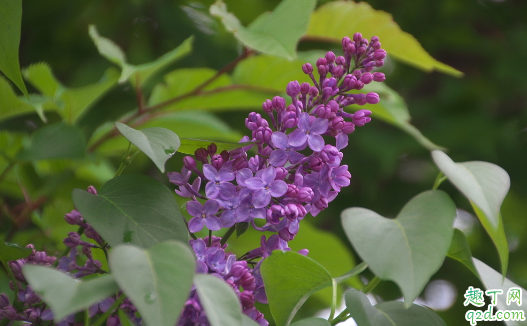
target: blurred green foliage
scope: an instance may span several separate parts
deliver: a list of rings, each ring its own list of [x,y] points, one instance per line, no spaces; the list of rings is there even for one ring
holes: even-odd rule
[[[407,103],[413,123],[431,142],[448,149],[449,156],[456,162],[476,160],[491,162],[503,167],[511,176],[511,189],[501,209],[510,251],[508,278],[523,287],[527,287],[527,224],[526,220],[527,204],[527,91],[527,41],[527,2],[520,0],[437,1],[419,0],[408,2],[388,0],[367,0],[373,8],[390,13],[403,30],[413,35],[434,58],[464,73],[461,79],[435,72],[427,73],[394,60],[388,60],[384,70],[387,76],[386,84],[398,92]],[[39,62],[48,63],[58,81],[70,90],[98,82],[112,64],[100,56],[88,33],[88,25],[95,25],[101,35],[115,41],[126,54],[128,63],[136,65],[153,61],[175,48],[190,36],[195,36],[192,53],[166,68],[163,73],[182,68],[209,68],[202,74],[210,74],[226,65],[239,55],[241,48],[233,36],[207,13],[212,1],[87,0],[83,1],[50,0],[37,2],[23,1],[20,65],[23,69]],[[308,219],[314,226],[338,234],[348,246],[340,224],[340,211],[355,206],[371,209],[384,216],[394,217],[409,199],[432,186],[438,171],[433,165],[429,151],[409,135],[377,118],[351,135],[344,162],[350,166],[353,181],[322,214]],[[85,188],[91,184],[98,188],[114,174],[119,164],[120,154],[110,158],[90,152],[89,163],[68,157],[52,161],[41,160],[11,167],[9,161],[0,167],[6,173],[0,185],[0,234],[4,240],[25,245],[32,242],[39,249],[58,254],[62,248],[62,238],[74,228],[63,223],[62,216],[73,208],[70,198],[72,188]],[[166,112],[166,124],[151,122],[143,127],[161,126],[171,129],[183,137],[198,138],[196,120],[212,121],[202,137],[235,142],[246,132],[242,122],[248,112],[231,109],[216,114],[223,122],[208,113]],[[117,84],[103,99],[78,118],[74,132],[81,131],[86,140],[106,129],[104,123],[114,121],[137,106],[135,91],[129,84]],[[468,286],[481,286],[477,278],[458,262],[448,258],[433,279],[449,279],[457,288],[456,302],[448,310],[439,313],[448,325],[466,325],[462,295]],[[0,148],[11,158],[21,147],[32,148],[21,132],[29,134],[41,126],[40,118],[35,114],[0,123]],[[474,256],[499,271],[499,258],[490,238],[474,216],[467,213],[462,225]],[[245,26],[265,10],[273,10],[279,0],[225,0],[227,6]],[[165,178],[146,157],[139,156],[127,170],[149,174],[168,184]],[[175,86],[166,80],[168,86],[154,86],[164,80],[161,73],[150,79],[143,91],[164,100],[163,88]],[[399,289],[392,282],[382,282],[374,292],[385,300],[401,297]],[[469,202],[446,181],[440,188],[449,193],[459,208],[472,213]],[[319,42],[300,42],[299,50],[325,49],[340,52],[339,45]],[[167,162],[167,171],[179,171],[182,154],[177,154]],[[100,148],[102,154],[120,147],[111,143],[124,142],[122,138],[115,138]],[[300,313],[316,308],[316,300],[309,300]],[[252,94],[246,95],[244,109],[253,102]],[[45,114],[49,122],[60,120],[53,114]],[[30,93],[36,90],[33,84],[26,83]],[[4,291],[5,280],[0,279],[0,292]],[[43,111],[52,108],[42,102]]]

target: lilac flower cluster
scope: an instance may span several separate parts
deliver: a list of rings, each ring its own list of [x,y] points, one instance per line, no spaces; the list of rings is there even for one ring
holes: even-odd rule
[[[313,75],[314,68],[309,62],[302,66],[303,72],[310,77],[313,85],[292,81],[287,85],[286,92],[291,101],[288,106],[285,98],[278,96],[264,102],[262,106],[264,112],[269,116],[268,120],[253,111],[245,121],[245,125],[252,133],[251,137],[246,136],[239,142],[248,144],[235,150],[218,152],[215,144],[196,150],[194,158],[186,155],[181,173],[173,172],[168,173],[169,181],[178,186],[176,194],[192,199],[186,203],[187,211],[192,217],[188,223],[188,228],[191,233],[199,232],[205,227],[212,231],[233,227],[237,223],[250,223],[256,230],[277,232],[267,240],[263,235],[260,247],[249,252],[236,261],[234,255],[226,253],[215,236],[212,246],[202,239],[190,240],[198,261],[197,272],[214,274],[224,279],[238,293],[244,312],[262,325],[268,325],[264,318],[253,310],[254,301],[266,302],[265,291],[259,275],[259,264],[276,249],[289,250],[287,242],[293,239],[299,230],[299,223],[309,212],[314,216],[327,207],[343,188],[349,185],[351,177],[347,165],[341,165],[343,154],[341,150],[348,145],[348,135],[361,126],[371,121],[371,111],[362,109],[350,114],[343,109],[350,105],[376,104],[380,101],[377,93],[358,93],[367,83],[385,81],[385,74],[372,70],[383,65],[386,51],[382,49],[378,37],[374,37],[369,41],[357,32],[352,39],[346,37],[342,39],[343,56],[337,56],[331,51],[316,61],[317,77]],[[209,325],[194,291],[191,295],[178,325]],[[262,258],[252,270],[247,267],[247,262]],[[248,275],[245,283],[239,279],[240,275],[234,273],[239,270]],[[335,137],[335,145],[327,144],[323,136]],[[204,194],[200,193],[201,182],[205,182]],[[249,157],[249,151],[254,148],[256,155]],[[193,173],[198,176],[191,182]],[[255,223],[258,218],[264,223]],[[197,162],[203,163],[201,170]],[[299,252],[307,255],[307,250]]]

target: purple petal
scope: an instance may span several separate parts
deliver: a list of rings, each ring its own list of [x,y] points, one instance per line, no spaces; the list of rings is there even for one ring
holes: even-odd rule
[[[219,196],[223,199],[227,199],[225,200],[232,199],[234,196],[236,191],[236,187],[232,184],[227,182],[223,183],[222,183],[218,186],[219,192]]]
[[[188,226],[189,230],[191,233],[195,233],[200,231],[203,229],[204,223],[204,219],[201,217],[193,217],[189,222]]]
[[[285,181],[281,180],[276,180],[270,184],[269,191],[271,196],[276,197],[280,197],[284,195],[287,191],[288,187]]]
[[[231,181],[235,179],[235,175],[234,172],[228,169],[222,168],[219,172],[219,177],[221,181]]]
[[[227,228],[233,226],[236,221],[236,210],[232,209],[230,210],[228,210],[222,213],[220,217],[221,221],[221,224],[223,228]]]
[[[216,231],[221,229],[221,220],[216,216],[209,216],[204,219],[205,220],[205,224],[209,230]]]
[[[303,146],[306,142],[308,137],[306,133],[300,129],[296,129],[289,134],[289,144],[292,146],[296,147]]]
[[[219,203],[215,200],[209,200],[205,202],[203,209],[203,213],[207,215],[213,215],[217,213],[219,209]]]
[[[302,130],[308,130],[310,127],[310,121],[309,114],[305,112],[304,112],[300,114],[298,121],[298,128]],[[290,143],[292,146],[291,142],[290,140]]]
[[[262,181],[267,185],[271,184],[275,179],[276,177],[276,171],[274,167],[269,167],[265,169],[264,169],[261,177]]]
[[[236,222],[238,223],[248,221],[246,220],[250,219],[251,208],[248,206],[239,206],[236,210]]]
[[[347,134],[340,132],[336,137],[336,146],[339,151],[344,148],[347,147],[349,138]]]
[[[311,132],[311,134],[322,134],[326,132],[328,128],[328,120],[323,118],[317,118],[312,122],[310,130]]]
[[[201,185],[201,177],[197,177],[192,184],[192,188],[196,191],[198,192]]]
[[[291,234],[297,234],[299,229],[299,223],[298,219],[296,219],[292,221],[288,229]]]
[[[257,177],[253,177],[245,180],[246,187],[252,190],[258,190],[262,189],[265,185],[261,178]]]
[[[219,193],[219,186],[213,181],[209,181],[206,186],[205,188],[205,192],[207,197],[213,199],[217,197]]]
[[[288,137],[282,132],[274,132],[271,137],[273,143],[275,147],[282,149],[286,149],[288,146]]]
[[[187,182],[186,181],[185,179],[180,173],[176,172],[169,172],[167,174],[169,181],[170,182],[176,185],[178,185],[180,186]],[[190,174],[190,171],[189,172]]]
[[[197,201],[189,201],[186,203],[187,211],[191,216],[201,216],[203,212],[203,205]]]
[[[219,180],[219,174],[217,170],[212,165],[208,164],[204,164],[203,167],[203,173],[208,180],[215,180],[213,181]]]
[[[244,169],[239,170],[236,175],[236,180],[238,184],[238,185],[246,187],[245,186],[245,180],[254,176],[251,170],[247,168],[242,168]]]
[[[310,134],[308,137],[308,142],[309,146],[313,151],[318,152],[322,151],[325,145],[324,140],[321,135],[315,134]]]
[[[271,195],[270,195],[268,190],[264,189],[261,189],[256,191],[253,195],[252,202],[254,207],[257,208],[262,208],[266,206],[270,203],[271,199]],[[287,191],[287,187],[286,185],[286,189]]]
[[[289,153],[289,160],[291,164],[295,164],[301,161],[304,157],[305,156],[295,151],[292,151],[292,149]],[[271,155],[272,157],[272,152]]]
[[[175,189],[175,193],[180,196],[183,197],[191,197],[191,196],[190,192],[185,188],[186,187],[180,186],[180,190]]]
[[[287,155],[285,150],[281,149],[277,149],[273,151],[272,151],[270,155],[269,162],[272,165],[277,167],[282,166],[285,164],[288,158],[288,155]]]
[[[205,242],[201,239],[198,239],[193,242],[192,247],[194,251],[198,257],[198,259],[203,256],[204,252],[205,252],[206,248]]]
[[[264,208],[255,208],[257,209],[252,209],[250,213],[250,216],[254,218],[265,219],[266,217],[266,209]]]
[[[347,178],[343,176],[339,176],[339,177],[334,178],[334,182],[339,186],[342,187],[346,187],[350,185],[350,179]]]
[[[105,299],[99,303],[99,308],[100,308],[102,312],[106,312],[112,306],[115,301],[113,298],[107,298]]]

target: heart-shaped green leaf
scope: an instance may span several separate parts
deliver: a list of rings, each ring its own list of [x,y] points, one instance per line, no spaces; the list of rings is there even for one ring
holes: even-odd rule
[[[428,281],[431,275],[437,271],[442,264],[451,242],[453,234],[452,224],[456,215],[456,209],[455,205],[448,195],[441,191],[426,191],[411,199],[403,208],[396,219],[387,219],[370,210],[363,208],[349,208],[342,212],[342,223],[347,236],[357,252],[375,274],[381,279],[394,281],[401,288],[408,308],[420,293]]]
[[[402,61],[423,70],[428,71],[436,70],[459,77],[464,75],[457,70],[432,58],[421,46],[417,40],[411,35],[401,30],[395,22],[390,14],[382,11],[375,10],[368,4],[364,2],[357,3],[350,1],[334,1],[321,6],[313,13],[306,36],[312,36],[319,39],[327,39],[335,43],[340,44],[343,36],[353,37],[353,33],[360,32],[368,39],[373,36],[378,36],[383,47],[389,54]]]
[[[3,0],[0,6],[0,29],[2,32],[2,36],[0,39],[0,70],[28,97],[28,93],[24,83],[20,69],[19,59],[18,57],[21,32],[22,10],[22,0]]]
[[[109,260],[112,274],[122,290],[133,303],[148,325],[174,325],[178,318],[188,297],[191,288],[195,265],[194,255],[186,245],[175,241],[159,243],[145,250],[131,245],[121,245],[114,248],[110,253]]]
[[[165,54],[153,62],[143,64],[135,66],[127,63],[126,58],[124,53],[114,42],[107,38],[100,36],[95,26],[90,24],[89,29],[89,34],[96,46],[100,54],[112,62],[118,65],[122,68],[121,76],[119,79],[119,83],[123,83],[128,80],[129,80],[132,85],[143,85],[156,73],[160,71],[164,68],[185,56],[191,52],[192,48],[193,37],[189,37],[180,45],[171,51]]]
[[[168,188],[155,179],[142,175],[126,174],[113,179],[104,184],[95,196],[83,190],[77,189],[73,190],[72,198],[75,206],[82,216],[112,247],[122,243],[130,243],[145,248],[166,240],[179,240],[183,242],[188,241],[188,232],[182,216],[171,192]]]
[[[452,258],[460,262],[464,265],[470,270],[477,276],[479,276],[475,267],[472,260],[472,254],[469,245],[465,236],[463,232],[458,229],[454,229],[454,233],[451,245],[448,252],[447,256]]]
[[[311,317],[313,318],[309,318],[301,320],[291,324],[291,326],[330,326],[331,324],[328,320],[321,318]]]
[[[480,221],[497,248],[500,258],[502,270],[502,274],[506,275],[509,254],[507,241],[503,227],[503,223],[501,219],[500,210],[501,205],[510,187],[510,178],[506,171],[500,167],[491,163],[474,161],[473,162],[455,163],[448,155],[440,151],[436,150],[432,152],[432,157],[435,163],[438,167],[459,190],[463,195],[469,199]]]
[[[158,127],[148,128],[140,130],[136,130],[120,122],[115,123],[116,128],[120,131],[123,136],[149,157],[156,165],[161,172],[164,173],[166,161],[174,155],[179,148],[181,144],[179,137],[173,132],[167,129]]]
[[[59,122],[54,124],[48,125],[39,129],[32,135],[30,143],[24,150],[19,153],[18,158],[22,160],[66,159],[76,159],[83,158],[86,153],[86,144],[83,133],[78,127]]]
[[[52,309],[54,320],[58,322],[67,316],[74,313],[88,308],[92,305],[116,293],[119,289],[112,275],[104,275],[85,282],[81,282],[62,272],[52,268],[36,265],[28,265],[23,266],[23,273],[29,284],[32,288]]]
[[[203,306],[209,322],[212,326],[219,326],[230,325],[235,326],[239,325],[241,326],[243,322],[239,299],[227,283],[216,277],[205,274],[196,274],[194,277],[194,282],[200,301]]]
[[[490,290],[502,290],[502,294],[497,295],[497,308],[500,310],[518,310],[523,311],[525,317],[525,303],[527,303],[527,291],[506,278],[504,279],[501,274],[482,262],[475,258],[473,258],[473,262],[480,276],[480,278],[484,285],[485,289]],[[509,292],[511,288],[519,289],[521,294],[521,306],[518,305],[518,301],[511,301],[507,303],[509,296]],[[527,321],[514,321],[504,321],[507,326],[523,326],[527,325]]]
[[[2,241],[0,241],[0,262],[5,264],[9,261],[12,261],[24,258],[30,255],[32,251],[28,248],[24,248],[17,246],[19,245],[11,244],[7,244]]]
[[[225,4],[220,0],[210,7],[210,12],[213,16],[217,16],[221,19],[226,29],[232,32],[238,40],[246,46],[261,52],[282,57],[293,60],[296,56],[296,48],[298,41],[305,33],[308,26],[311,13],[313,11],[316,1],[314,0],[285,0],[280,3],[272,13],[265,13],[260,16],[248,27],[244,27],[234,15],[228,12]]]
[[[413,304],[407,309],[403,302],[397,301],[386,302],[372,306],[367,296],[363,293],[354,289],[350,289],[345,294],[345,300],[347,308],[351,316],[359,326],[420,326],[424,325],[429,326],[447,326],[444,322],[438,315],[428,308]]]
[[[261,266],[261,273],[263,278],[271,312],[275,321],[278,326],[284,326],[289,324],[304,302],[314,293],[326,287],[332,286],[332,278],[328,271],[318,263],[312,259],[294,252],[290,252],[274,251],[271,256],[265,259]]]

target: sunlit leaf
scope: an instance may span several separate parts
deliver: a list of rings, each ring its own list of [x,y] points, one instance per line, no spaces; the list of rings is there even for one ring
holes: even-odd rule
[[[13,244],[7,244],[2,241],[0,241],[0,262],[4,263],[4,264],[8,262],[8,261],[12,261],[24,258],[28,256],[32,253],[31,249],[27,248],[23,248]]]
[[[19,58],[18,59],[21,31],[22,9],[22,0],[3,0],[0,5],[0,29],[2,32],[2,37],[0,37],[0,71],[4,73],[27,97],[28,93],[24,83],[20,69]]]
[[[507,242],[500,213],[500,207],[510,187],[510,178],[506,171],[493,163],[475,161],[471,162],[455,163],[448,155],[440,151],[436,150],[432,152],[432,158],[437,166],[459,190],[465,197],[469,199],[480,221],[494,243],[498,251],[502,267],[502,272],[505,277],[506,274],[509,254]]]
[[[242,325],[242,313],[240,307],[239,299],[233,291],[231,287],[224,281],[217,278],[211,275],[201,274],[196,274],[194,277],[194,281],[200,302],[202,304],[208,319],[209,323],[213,326],[234,325],[232,326]]]
[[[115,124],[117,128],[121,133],[127,139],[149,157],[156,165],[160,171],[164,173],[166,161],[174,155],[179,148],[181,143],[179,137],[173,132],[165,128],[155,127],[136,130],[122,123],[116,122]]]
[[[345,294],[345,299],[347,308],[351,316],[359,326],[420,326],[424,325],[429,326],[446,326],[443,320],[432,310],[412,303],[409,307],[405,307],[403,302],[397,301],[385,302],[372,306],[367,296],[363,293],[354,289],[350,289]]]
[[[126,174],[109,181],[102,186],[97,195],[93,195],[83,190],[77,189],[73,190],[73,201],[75,206],[85,219],[112,247],[122,243],[130,243],[145,248],[166,240],[179,240],[186,243],[188,236],[188,232],[178,207],[170,190],[155,179],[142,175]]]
[[[343,37],[348,35],[351,39],[354,33],[360,32],[368,39],[374,36],[378,36],[383,48],[392,56],[399,60],[423,70],[428,71],[437,70],[458,77],[462,76],[462,73],[455,69],[434,59],[424,50],[416,39],[411,35],[401,30],[399,26],[395,23],[391,15],[382,11],[375,10],[368,4],[364,2],[357,3],[350,1],[334,1],[321,6],[313,13],[307,33],[307,37],[320,38],[325,39],[335,43],[340,44]]]
[[[173,241],[167,241],[155,245],[145,250],[129,245],[121,245],[113,249],[110,253],[110,266],[116,281],[124,293],[132,302],[148,325],[174,325],[178,318],[184,306],[191,288],[195,265],[194,255],[187,245]]]
[[[79,128],[61,122],[43,127],[36,131],[32,136],[29,145],[19,154],[18,158],[22,160],[66,159],[76,159],[83,158],[86,153],[86,145],[84,136]]]
[[[210,7],[210,11],[213,16],[219,17],[222,21],[226,29],[233,33],[238,40],[243,44],[248,47],[264,53],[283,57],[288,59],[292,59],[296,57],[296,48],[298,41],[306,32],[311,13],[314,8],[316,1],[312,0],[283,0],[275,9],[272,13],[265,13],[261,15],[250,25],[246,29],[233,14],[228,12],[226,5],[222,1],[218,1]]]
[[[332,286],[332,280],[328,271],[318,263],[311,258],[292,252],[274,251],[271,256],[267,257],[263,262],[261,266],[261,271],[269,304],[274,320],[278,326],[284,326],[289,324],[304,302],[314,293],[326,287]]]
[[[57,322],[71,314],[88,308],[92,305],[116,293],[119,289],[112,275],[105,275],[88,281],[82,282],[56,269],[37,265],[26,264],[23,268],[24,275],[32,289],[51,307],[54,319]]]
[[[182,58],[191,52],[192,48],[193,38],[192,36],[183,41],[179,46],[160,57],[155,61],[139,65],[132,65],[126,62],[126,58],[124,52],[112,41],[104,37],[100,36],[95,26],[90,24],[89,29],[89,33],[100,54],[109,60],[122,68],[121,75],[119,79],[119,83],[123,83],[128,80],[133,85],[139,84],[141,86],[148,82],[149,78],[150,78],[163,69]]]
[[[394,281],[401,288],[408,308],[420,293],[430,278],[440,267],[448,251],[453,235],[452,225],[456,214],[456,206],[446,193],[436,190],[423,192],[409,201],[395,219],[387,219],[370,210],[363,208],[349,208],[342,212],[342,223],[347,236],[361,258],[368,264],[370,269],[381,279]]]
[[[460,262],[464,265],[477,276],[479,276],[472,260],[472,254],[469,245],[465,236],[462,231],[458,229],[454,229],[454,234],[451,245],[448,252],[447,256],[456,260]]]

